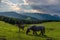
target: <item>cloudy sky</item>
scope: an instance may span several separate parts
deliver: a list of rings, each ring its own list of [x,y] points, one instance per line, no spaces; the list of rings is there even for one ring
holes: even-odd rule
[[[27,12],[40,13],[46,13],[53,14],[60,15],[60,0],[2,0],[0,4],[0,12],[5,11],[10,11],[23,12]]]

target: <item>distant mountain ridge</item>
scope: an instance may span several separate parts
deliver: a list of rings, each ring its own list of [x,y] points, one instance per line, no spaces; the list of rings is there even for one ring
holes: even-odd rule
[[[20,14],[19,14],[15,12],[0,12],[0,16],[4,16],[8,17],[15,18],[23,20],[30,18],[33,20],[38,20],[38,19],[28,16],[27,16]]]
[[[40,20],[60,20],[60,16],[56,15],[45,14],[39,13],[22,13],[22,15],[24,15],[34,17]]]
[[[60,17],[57,15],[53,15],[53,16],[49,14],[36,13],[19,13],[19,14],[15,12],[0,12],[0,16],[5,16],[9,17],[16,18],[24,20],[27,19],[28,20],[32,19],[30,20],[60,20]]]

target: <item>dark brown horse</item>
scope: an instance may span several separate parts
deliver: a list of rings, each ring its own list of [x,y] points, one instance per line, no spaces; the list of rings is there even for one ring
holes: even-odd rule
[[[27,29],[26,33],[27,35],[30,31],[31,30],[32,30],[34,35],[34,33],[37,34],[37,31],[41,31],[41,34],[39,35],[44,35],[45,33],[45,27],[43,26],[32,26],[28,28]]]

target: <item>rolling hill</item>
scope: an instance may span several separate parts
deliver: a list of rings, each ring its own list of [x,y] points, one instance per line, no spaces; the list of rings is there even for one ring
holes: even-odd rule
[[[16,18],[24,20],[26,19],[28,20],[32,19],[30,20],[60,20],[60,16],[56,15],[45,14],[39,13],[22,13],[10,12],[0,12],[0,16],[5,16],[9,17]]]
[[[60,29],[59,25],[60,27],[60,22],[50,22],[39,24],[26,24],[25,27],[24,31],[20,30],[20,33],[18,33],[18,27],[16,25],[12,25],[4,22],[2,21],[0,21],[0,38],[3,38],[7,40],[47,40],[48,37],[53,40],[60,40]],[[26,31],[27,27],[31,26],[29,25],[38,25],[36,26],[44,25],[46,29],[46,33],[44,33],[48,36],[47,37],[43,37],[35,35],[32,34],[32,31],[30,31],[29,35],[26,35]],[[27,25],[27,26],[26,27],[26,25]],[[39,32],[38,31],[38,33],[39,33]]]

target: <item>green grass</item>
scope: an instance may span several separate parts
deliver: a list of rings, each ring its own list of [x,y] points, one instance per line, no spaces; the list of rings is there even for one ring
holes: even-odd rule
[[[47,38],[48,37],[44,37],[35,35],[32,34],[32,30],[29,34],[30,35],[26,35],[26,33],[25,33],[28,26],[33,25],[38,25],[36,26],[44,25],[46,29],[46,34],[47,36],[52,38],[56,40],[60,40],[60,22],[50,22],[39,24],[28,24],[30,25],[26,24],[25,27],[24,31],[21,30],[19,34],[18,31],[18,29],[16,25],[13,25],[0,21],[0,38],[6,38],[8,40],[46,40]]]

